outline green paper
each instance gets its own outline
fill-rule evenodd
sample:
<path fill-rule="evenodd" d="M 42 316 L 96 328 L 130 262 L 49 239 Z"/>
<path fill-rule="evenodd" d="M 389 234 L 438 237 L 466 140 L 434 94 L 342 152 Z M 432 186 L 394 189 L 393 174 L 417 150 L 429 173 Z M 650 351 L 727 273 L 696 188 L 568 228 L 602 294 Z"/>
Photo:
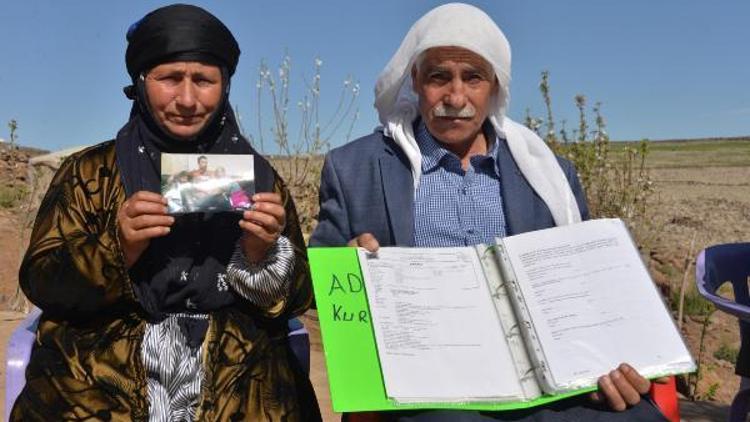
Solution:
<path fill-rule="evenodd" d="M 313 280 L 314 288 L 333 407 L 336 412 L 345 412 L 386 409 L 391 406 L 386 396 L 371 323 L 356 248 L 310 248 L 308 252 Z"/>
<path fill-rule="evenodd" d="M 385 391 L 364 285 L 356 248 L 339 247 L 335 248 L 308 248 L 308 254 L 312 275 L 333 408 L 337 412 L 350 412 L 384 410 L 427 409 L 504 410 L 532 407 L 594 390 L 590 389 L 554 396 L 544 396 L 531 401 L 492 403 L 470 403 L 400 404 L 388 398 Z"/>

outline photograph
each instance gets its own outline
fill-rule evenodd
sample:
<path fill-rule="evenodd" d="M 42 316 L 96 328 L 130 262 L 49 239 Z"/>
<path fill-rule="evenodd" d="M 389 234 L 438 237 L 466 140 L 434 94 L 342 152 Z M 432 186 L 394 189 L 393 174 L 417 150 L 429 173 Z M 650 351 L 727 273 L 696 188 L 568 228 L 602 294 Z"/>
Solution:
<path fill-rule="evenodd" d="M 174 154 L 164 153 L 161 157 L 161 193 L 167 200 L 169 214 L 179 214 L 199 212 L 220 212 L 243 211 L 251 208 L 252 203 L 251 198 L 255 191 L 254 185 L 253 156 L 246 154 Z"/>

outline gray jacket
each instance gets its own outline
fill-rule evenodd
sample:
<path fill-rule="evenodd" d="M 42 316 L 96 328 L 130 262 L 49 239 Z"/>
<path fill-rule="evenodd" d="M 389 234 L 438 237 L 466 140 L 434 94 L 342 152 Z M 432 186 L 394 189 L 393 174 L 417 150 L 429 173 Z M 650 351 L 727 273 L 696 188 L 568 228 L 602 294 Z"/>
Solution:
<path fill-rule="evenodd" d="M 363 233 L 372 233 L 382 246 L 414 246 L 414 201 L 413 180 L 409 162 L 395 142 L 380 131 L 371 134 L 332 150 L 326 157 L 321 177 L 319 222 L 310 240 L 310 246 L 342 246 L 355 237 Z M 516 165 L 504 140 L 500 140 L 498 154 L 502 195 L 508 235 L 551 227 L 555 225 L 548 207 L 533 190 Z M 584 194 L 572 164 L 566 160 L 557 158 L 571 186 L 583 218 L 588 219 L 588 210 Z"/>

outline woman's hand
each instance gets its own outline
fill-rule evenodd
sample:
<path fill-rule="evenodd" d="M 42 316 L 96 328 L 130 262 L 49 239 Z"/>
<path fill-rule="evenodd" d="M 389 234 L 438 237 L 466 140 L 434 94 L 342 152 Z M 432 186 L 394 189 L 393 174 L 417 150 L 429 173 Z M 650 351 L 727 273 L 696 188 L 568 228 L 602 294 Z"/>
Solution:
<path fill-rule="evenodd" d="M 268 251 L 274 244 L 284 229 L 286 221 L 285 211 L 279 193 L 259 193 L 252 196 L 254 204 L 252 209 L 244 212 L 239 224 L 244 233 L 241 239 L 242 248 L 249 263 L 258 263 L 264 259 Z"/>
<path fill-rule="evenodd" d="M 118 211 L 117 218 L 119 239 L 123 250 L 126 268 L 132 267 L 149 245 L 151 239 L 167 235 L 170 231 L 170 227 L 174 222 L 174 217 L 167 215 L 167 200 L 160 195 L 150 191 L 138 191 L 124 202 Z"/>

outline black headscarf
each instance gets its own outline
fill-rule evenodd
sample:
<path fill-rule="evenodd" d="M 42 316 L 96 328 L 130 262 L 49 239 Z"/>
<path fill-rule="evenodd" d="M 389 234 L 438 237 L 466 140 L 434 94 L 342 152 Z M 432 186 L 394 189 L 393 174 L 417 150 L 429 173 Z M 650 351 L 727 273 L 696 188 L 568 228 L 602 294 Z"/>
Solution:
<path fill-rule="evenodd" d="M 226 66 L 230 77 L 234 74 L 240 54 L 240 50 L 236 41 L 226 26 L 214 16 L 199 7 L 188 5 L 176 4 L 157 9 L 129 27 L 127 36 L 128 46 L 126 53 L 126 63 L 129 75 L 134 82 L 142 72 L 158 64 L 178 60 L 193 60 Z"/>
<path fill-rule="evenodd" d="M 219 20 L 201 8 L 185 5 L 172 5 L 155 10 L 133 25 L 128 32 L 127 67 L 134 84 L 124 90 L 134 102 L 129 121 L 118 133 L 115 143 L 117 162 L 127 197 L 140 190 L 160 192 L 160 153 L 254 154 L 255 184 L 257 192 L 273 190 L 274 174 L 270 166 L 250 145 L 240 133 L 228 100 L 229 80 L 235 69 L 240 52 L 234 37 Z M 169 235 L 151 240 L 149 247 L 129 271 L 140 303 L 152 321 L 160 321 L 170 313 L 204 313 L 227 306 L 241 299 L 225 284 L 226 268 L 241 233 L 238 222 L 242 215 L 236 213 L 177 215 Z M 174 61 L 196 61 L 219 66 L 222 72 L 224 89 L 220 103 L 202 130 L 192 139 L 177 139 L 156 122 L 150 109 L 145 88 L 145 75 L 153 66 Z M 185 329 L 191 343 L 199 345 L 205 333 L 205 322 Z"/>

